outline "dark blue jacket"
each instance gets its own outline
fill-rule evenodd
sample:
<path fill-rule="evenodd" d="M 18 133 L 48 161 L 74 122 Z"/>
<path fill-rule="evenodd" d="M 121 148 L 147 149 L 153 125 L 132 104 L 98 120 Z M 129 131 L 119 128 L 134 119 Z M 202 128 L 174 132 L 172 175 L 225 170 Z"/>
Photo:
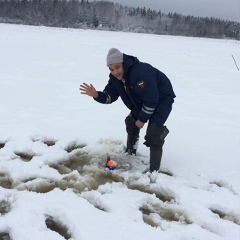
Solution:
<path fill-rule="evenodd" d="M 130 56 L 123 54 L 123 63 L 124 71 L 125 87 L 123 81 L 117 79 L 111 73 L 109 76 L 110 78 L 103 92 L 98 91 L 98 99 L 94 99 L 100 103 L 107 104 L 112 103 L 117 100 L 119 96 L 120 96 L 125 105 L 131 110 L 133 115 L 136 120 L 139 119 L 140 121 L 145 123 L 149 120 L 153 121 L 160 126 L 164 124 L 168 117 L 171 111 L 175 96 L 172 86 L 170 81 L 164 73 L 153 67 L 149 64 L 140 62 L 136 57 Z"/>

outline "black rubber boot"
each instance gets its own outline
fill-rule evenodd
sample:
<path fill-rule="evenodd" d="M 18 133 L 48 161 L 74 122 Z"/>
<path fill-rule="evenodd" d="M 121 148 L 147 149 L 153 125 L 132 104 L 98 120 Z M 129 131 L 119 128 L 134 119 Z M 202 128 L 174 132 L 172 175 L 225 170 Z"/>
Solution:
<path fill-rule="evenodd" d="M 139 136 L 136 136 L 128 134 L 127 138 L 127 142 L 126 151 L 127 152 L 131 155 L 136 155 L 136 151 L 138 146 L 138 142 Z"/>
<path fill-rule="evenodd" d="M 136 153 L 137 149 L 128 149 L 128 148 L 124 151 L 130 155 L 135 155 L 136 157 Z"/>
<path fill-rule="evenodd" d="M 150 172 L 157 171 L 160 169 L 161 160 L 162 156 L 162 147 L 158 146 L 151 146 L 150 149 Z"/>
<path fill-rule="evenodd" d="M 140 130 L 135 124 L 135 120 L 132 116 L 131 114 L 127 116 L 125 120 L 126 128 L 127 133 L 128 133 L 127 137 L 126 152 L 127 152 L 131 155 L 136 155 L 136 151 L 138 146 L 139 134 Z"/>

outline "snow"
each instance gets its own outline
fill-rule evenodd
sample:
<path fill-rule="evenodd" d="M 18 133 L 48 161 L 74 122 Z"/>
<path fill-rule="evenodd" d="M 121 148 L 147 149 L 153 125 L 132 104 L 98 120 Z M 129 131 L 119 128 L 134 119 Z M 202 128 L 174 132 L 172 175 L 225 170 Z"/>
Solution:
<path fill-rule="evenodd" d="M 179 37 L 117 32 L 66 29 L 0 24 L 0 204 L 0 237 L 15 240 L 105 239 L 143 239 L 186 240 L 190 239 L 233 240 L 240 239 L 240 93 L 240 73 L 237 69 L 232 57 L 240 64 L 239 41 Z M 149 150 L 143 144 L 146 125 L 142 131 L 137 158 L 123 153 L 126 137 L 124 120 L 129 111 L 120 100 L 111 105 L 102 105 L 79 93 L 79 85 L 84 82 L 91 83 L 99 90 L 103 89 L 108 80 L 109 71 L 105 62 L 106 54 L 110 47 L 116 47 L 125 53 L 134 55 L 144 62 L 148 62 L 162 71 L 170 78 L 177 96 L 172 112 L 167 122 L 170 133 L 166 140 L 160 173 L 155 182 L 151 182 L 149 176 L 141 172 L 148 167 Z M 103 168 L 108 153 L 121 168 L 111 172 Z"/>

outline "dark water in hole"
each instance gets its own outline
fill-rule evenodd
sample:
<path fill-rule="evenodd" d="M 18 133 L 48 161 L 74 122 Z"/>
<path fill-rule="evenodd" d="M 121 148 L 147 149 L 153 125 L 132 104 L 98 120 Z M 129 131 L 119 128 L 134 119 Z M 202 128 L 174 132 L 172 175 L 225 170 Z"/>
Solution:
<path fill-rule="evenodd" d="M 0 231 L 0 240 L 11 240 L 10 235 L 9 234 L 4 232 L 2 234 Z"/>
<path fill-rule="evenodd" d="M 68 229 L 65 225 L 60 222 L 56 220 L 52 217 L 51 216 L 47 216 L 47 217 L 45 221 L 46 225 L 49 229 L 58 233 L 65 239 L 70 239 L 71 237 L 71 236 L 68 231 Z"/>
<path fill-rule="evenodd" d="M 0 215 L 2 216 L 6 214 L 10 211 L 10 207 L 12 207 L 9 205 L 11 204 L 6 201 L 1 201 L 0 204 Z"/>
<path fill-rule="evenodd" d="M 4 148 L 5 144 L 6 143 L 0 142 L 0 149 L 3 148 Z"/>
<path fill-rule="evenodd" d="M 22 161 L 28 162 L 32 160 L 32 158 L 36 155 L 32 153 L 22 152 L 15 152 L 16 155 L 20 157 Z"/>
<path fill-rule="evenodd" d="M 0 174 L 0 186 L 7 189 L 12 189 L 12 182 L 10 178 L 7 174 L 1 173 Z"/>

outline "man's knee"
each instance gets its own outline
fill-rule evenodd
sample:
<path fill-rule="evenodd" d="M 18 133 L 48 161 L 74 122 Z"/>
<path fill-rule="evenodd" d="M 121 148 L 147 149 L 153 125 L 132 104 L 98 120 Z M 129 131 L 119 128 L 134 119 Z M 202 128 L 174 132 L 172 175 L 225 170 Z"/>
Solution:
<path fill-rule="evenodd" d="M 139 135 L 140 130 L 135 124 L 135 120 L 130 113 L 126 118 L 125 120 L 126 128 L 127 133 L 131 135 Z"/>
<path fill-rule="evenodd" d="M 165 137 L 168 135 L 169 131 L 166 126 L 159 126 L 155 123 L 153 122 L 149 122 L 149 123 L 145 137 L 145 141 L 144 144 L 148 147 L 157 146 L 161 147 L 163 146 L 165 141 Z"/>

